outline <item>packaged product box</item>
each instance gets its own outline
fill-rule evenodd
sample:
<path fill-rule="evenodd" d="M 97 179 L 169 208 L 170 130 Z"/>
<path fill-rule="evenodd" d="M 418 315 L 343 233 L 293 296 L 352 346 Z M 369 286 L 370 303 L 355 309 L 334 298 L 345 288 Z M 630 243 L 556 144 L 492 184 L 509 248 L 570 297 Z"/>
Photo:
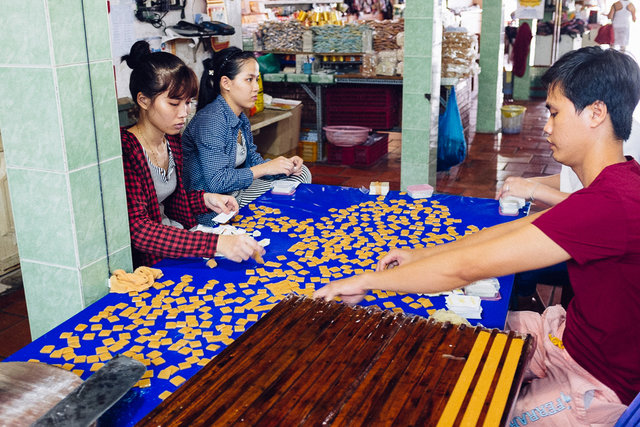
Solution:
<path fill-rule="evenodd" d="M 258 133 L 254 134 L 254 143 L 256 144 L 258 152 L 265 158 L 274 158 L 280 156 L 285 156 L 289 157 L 295 155 L 298 145 L 302 112 L 303 105 L 299 104 L 288 111 L 292 113 L 291 117 L 285 119 L 261 128 Z"/>
<path fill-rule="evenodd" d="M 319 73 L 317 74 L 311 74 L 310 79 L 311 83 L 323 83 L 330 84 L 334 83 L 334 75 L 332 74 Z"/>
<path fill-rule="evenodd" d="M 309 82 L 309 75 L 307 74 L 286 74 L 286 81 L 289 82 L 301 83 L 305 83 Z"/>
<path fill-rule="evenodd" d="M 264 81 L 271 82 L 284 82 L 286 79 L 286 75 L 283 73 L 267 73 L 262 76 L 264 80 Z"/>

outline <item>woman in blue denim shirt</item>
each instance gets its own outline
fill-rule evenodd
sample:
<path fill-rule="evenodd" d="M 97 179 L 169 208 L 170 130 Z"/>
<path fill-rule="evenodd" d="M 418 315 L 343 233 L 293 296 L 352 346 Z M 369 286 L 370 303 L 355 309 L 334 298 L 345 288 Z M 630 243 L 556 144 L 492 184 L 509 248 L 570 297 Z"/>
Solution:
<path fill-rule="evenodd" d="M 298 155 L 290 158 L 280 157 L 266 162 L 257 151 L 253 139 L 248 118 L 244 113 L 244 109 L 253 107 L 257 99 L 259 66 L 253 54 L 231 47 L 216 53 L 213 59 L 204 61 L 205 68 L 202 76 L 198 101 L 198 112 L 188 125 L 182 137 L 184 156 L 184 181 L 188 190 L 202 190 L 233 195 L 242 207 L 269 190 L 274 179 L 284 179 L 307 183 L 311 182 L 311 174 Z M 197 217 L 200 224 L 211 225 L 212 214 L 204 214 Z"/>

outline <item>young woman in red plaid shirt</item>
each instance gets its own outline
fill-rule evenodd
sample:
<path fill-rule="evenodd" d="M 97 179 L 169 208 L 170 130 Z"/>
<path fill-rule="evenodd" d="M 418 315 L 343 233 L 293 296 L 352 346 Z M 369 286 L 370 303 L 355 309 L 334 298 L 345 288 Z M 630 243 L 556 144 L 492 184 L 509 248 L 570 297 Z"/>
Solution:
<path fill-rule="evenodd" d="M 212 211 L 226 213 L 238 210 L 238 205 L 234 197 L 200 191 L 186 192 L 182 182 L 182 170 L 183 164 L 180 134 L 190 109 L 191 100 L 197 93 L 197 79 L 193 71 L 174 55 L 164 52 L 151 53 L 147 42 L 139 41 L 132 46 L 130 54 L 122 58 L 132 69 L 129 87 L 138 112 L 138 121 L 134 126 L 121 129 L 124 171 L 134 265 L 152 265 L 164 258 L 173 258 L 189 256 L 202 257 L 213 257 L 216 252 L 235 262 L 246 260 L 256 252 L 260 254 L 265 252 L 253 238 L 247 235 L 225 236 L 189 230 L 197 225 L 196 215 Z"/>

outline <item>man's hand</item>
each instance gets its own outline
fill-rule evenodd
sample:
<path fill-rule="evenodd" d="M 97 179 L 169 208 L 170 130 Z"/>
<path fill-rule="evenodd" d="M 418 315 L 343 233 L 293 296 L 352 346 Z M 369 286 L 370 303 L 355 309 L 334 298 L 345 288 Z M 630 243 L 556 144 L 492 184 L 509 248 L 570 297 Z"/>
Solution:
<path fill-rule="evenodd" d="M 353 276 L 349 278 L 331 282 L 326 286 L 315 291 L 312 298 L 322 298 L 326 301 L 330 301 L 336 297 L 341 297 L 344 302 L 348 304 L 357 304 L 364 298 L 367 292 L 366 284 L 369 273 L 365 273 L 365 274 Z"/>
<path fill-rule="evenodd" d="M 535 181 L 520 177 L 508 177 L 505 181 L 497 197 L 499 199 L 508 196 L 519 197 L 525 199 L 529 199 L 532 195 L 539 183 Z"/>
<path fill-rule="evenodd" d="M 408 263 L 414 260 L 414 257 L 411 250 L 401 249 L 393 249 L 379 260 L 378 262 L 376 271 L 381 271 Z"/>

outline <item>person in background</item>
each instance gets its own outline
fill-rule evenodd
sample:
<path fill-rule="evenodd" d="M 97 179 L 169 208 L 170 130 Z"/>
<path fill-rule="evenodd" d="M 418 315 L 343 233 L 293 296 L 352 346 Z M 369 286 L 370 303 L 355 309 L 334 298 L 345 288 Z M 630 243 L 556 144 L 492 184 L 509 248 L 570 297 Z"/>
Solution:
<path fill-rule="evenodd" d="M 205 60 L 198 101 L 198 111 L 186 128 L 182 138 L 185 161 L 185 187 L 190 190 L 199 190 L 234 195 L 241 208 L 270 189 L 274 180 L 283 179 L 305 183 L 311 183 L 311 174 L 299 156 L 289 158 L 281 157 L 265 161 L 258 152 L 253 140 L 250 122 L 243 110 L 252 108 L 257 100 L 259 67 L 253 53 L 231 47 L 216 53 L 213 59 Z M 202 214 L 197 217 L 200 224 L 210 225 L 214 214 Z"/>
<path fill-rule="evenodd" d="M 432 293 L 459 288 L 477 280 L 531 270 L 566 262 L 575 295 L 566 311 L 560 305 L 548 307 L 543 314 L 525 311 L 509 312 L 507 318 L 508 329 L 531 334 L 535 337 L 535 349 L 525 375 L 530 382 L 524 385 L 513 410 L 510 425 L 562 426 L 593 425 L 613 425 L 640 391 L 640 328 L 635 327 L 640 321 L 640 195 L 640 165 L 632 158 L 623 156 L 622 142 L 630 136 L 633 110 L 640 99 L 640 67 L 631 57 L 612 49 L 587 47 L 566 53 L 541 77 L 547 91 L 547 106 L 550 116 L 544 128 L 555 160 L 572 167 L 584 187 L 550 209 L 510 222 L 491 227 L 452 242 L 431 248 L 409 250 L 395 249 L 380 259 L 376 271 L 333 282 L 315 292 L 314 296 L 330 300 L 339 295 L 346 303 L 357 303 L 372 289 L 417 293 Z"/>
<path fill-rule="evenodd" d="M 194 214 L 209 212 L 228 213 L 238 209 L 237 201 L 233 197 L 200 191 L 186 192 L 182 182 L 182 153 L 180 133 L 190 108 L 191 99 L 197 94 L 197 78 L 191 69 L 180 59 L 174 55 L 164 52 L 151 53 L 147 41 L 138 41 L 133 45 L 129 54 L 122 57 L 132 69 L 129 87 L 137 109 L 138 123 L 128 128 L 121 128 L 121 137 L 128 211 L 134 266 L 146 265 L 150 266 L 164 258 L 174 258 L 186 256 L 212 257 L 217 253 L 237 262 L 248 259 L 256 252 L 261 255 L 264 251 L 253 238 L 246 235 L 236 236 L 220 235 L 188 230 L 198 225 Z"/>
<path fill-rule="evenodd" d="M 628 0 L 618 0 L 612 5 L 607 18 L 611 19 L 614 32 L 614 45 L 618 46 L 619 50 L 624 52 L 629 42 L 631 21 L 636 22 L 635 11 L 635 6 Z"/>

